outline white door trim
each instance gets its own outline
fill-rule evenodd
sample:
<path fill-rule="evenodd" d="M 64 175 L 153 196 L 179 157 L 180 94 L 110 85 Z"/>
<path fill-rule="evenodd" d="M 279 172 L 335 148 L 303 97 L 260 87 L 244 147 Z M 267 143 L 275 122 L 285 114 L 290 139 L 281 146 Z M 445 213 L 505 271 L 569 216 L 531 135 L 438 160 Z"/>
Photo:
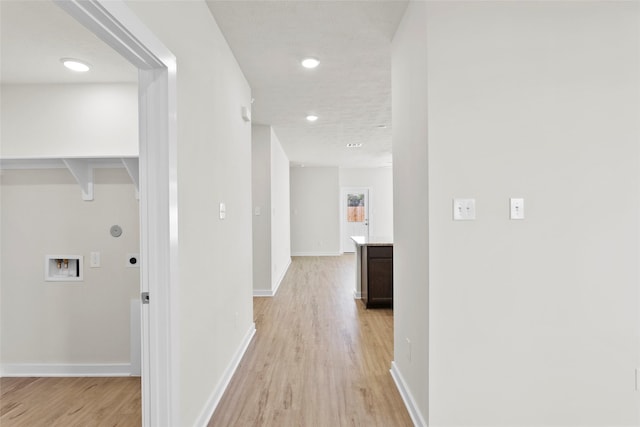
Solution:
<path fill-rule="evenodd" d="M 344 236 L 346 228 L 346 195 L 350 192 L 356 192 L 360 190 L 367 190 L 367 200 L 368 204 L 367 208 L 368 224 L 368 228 L 369 236 L 375 235 L 373 233 L 373 209 L 371 209 L 373 197 L 373 192 L 371 187 L 367 187 L 361 186 L 357 187 L 351 186 L 346 187 L 340 187 L 340 252 L 345 254 L 344 240 Z"/>
<path fill-rule="evenodd" d="M 140 241 L 141 265 L 141 291 L 150 293 L 150 303 L 142 307 L 142 426 L 147 427 L 179 425 L 179 389 L 178 282 L 178 228 L 177 207 L 176 58 L 147 28 L 122 0 L 53 0 L 60 6 L 139 69 L 140 205 L 141 237 Z"/>

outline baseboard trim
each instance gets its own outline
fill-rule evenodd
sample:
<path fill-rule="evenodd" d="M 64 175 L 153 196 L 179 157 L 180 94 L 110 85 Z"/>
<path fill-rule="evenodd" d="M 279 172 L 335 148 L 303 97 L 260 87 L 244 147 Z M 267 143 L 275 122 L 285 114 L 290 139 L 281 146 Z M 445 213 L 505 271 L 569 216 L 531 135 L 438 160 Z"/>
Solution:
<path fill-rule="evenodd" d="M 44 364 L 18 363 L 12 364 L 0 364 L 0 377 L 116 377 L 131 376 L 131 364 L 127 363 L 119 364 Z"/>
<path fill-rule="evenodd" d="M 251 326 L 245 335 L 240 345 L 236 351 L 232 359 L 219 382 L 208 399 L 203 411 L 194 424 L 195 426 L 206 427 L 210 420 L 225 391 L 229 384 L 250 343 L 256 332 L 255 323 L 252 323 Z"/>
<path fill-rule="evenodd" d="M 415 427 L 427 427 L 427 424 L 418 407 L 402 375 L 394 361 L 392 361 L 390 372 L 398 390 L 403 400 L 413 422 Z"/>
<path fill-rule="evenodd" d="M 343 254 L 340 252 L 295 252 L 297 253 L 292 253 L 291 256 L 307 257 L 308 256 L 340 256 Z"/>
<path fill-rule="evenodd" d="M 274 292 L 271 290 L 253 290 L 253 297 L 272 297 L 274 296 Z"/>
<path fill-rule="evenodd" d="M 275 296 L 291 264 L 291 257 L 289 257 L 287 263 L 285 267 L 282 271 L 273 288 L 272 295 L 273 296 Z"/>
<path fill-rule="evenodd" d="M 354 289 L 354 299 L 362 299 L 362 295 L 361 292 L 355 291 Z"/>

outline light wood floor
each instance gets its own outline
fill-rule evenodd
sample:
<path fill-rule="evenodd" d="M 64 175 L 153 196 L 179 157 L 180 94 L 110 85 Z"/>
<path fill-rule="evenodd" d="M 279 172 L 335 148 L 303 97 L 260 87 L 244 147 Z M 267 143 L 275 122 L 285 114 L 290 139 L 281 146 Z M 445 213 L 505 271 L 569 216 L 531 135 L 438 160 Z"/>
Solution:
<path fill-rule="evenodd" d="M 363 304 L 353 298 L 355 259 L 352 254 L 339 257 L 295 257 L 293 262 L 276 296 L 272 298 L 254 298 L 254 310 L 257 332 L 240 365 L 210 422 L 208 427 L 229 426 L 302 426 L 306 427 L 361 426 L 401 427 L 413 425 L 389 372 L 393 354 L 393 315 L 390 309 L 364 309 Z"/>
<path fill-rule="evenodd" d="M 374 426 L 394 427 L 411 426 L 411 421 L 389 373 L 393 343 L 393 311 L 386 309 L 365 310 L 361 302 L 353 299 L 355 259 L 352 254 L 339 257 L 313 257 L 295 258 L 276 296 L 272 298 L 254 298 L 254 310 L 257 332 L 251 344 L 209 424 L 210 427 L 276 427 L 298 426 L 309 427 Z M 138 378 L 1 378 L 0 383 L 0 427 L 79 427 L 110 426 L 132 427 L 141 425 L 140 382 Z"/>
<path fill-rule="evenodd" d="M 130 427 L 141 425 L 141 386 L 139 378 L 129 377 L 119 378 L 0 378 L 1 395 L 0 400 L 0 427 L 87 427 L 91 426 Z"/>

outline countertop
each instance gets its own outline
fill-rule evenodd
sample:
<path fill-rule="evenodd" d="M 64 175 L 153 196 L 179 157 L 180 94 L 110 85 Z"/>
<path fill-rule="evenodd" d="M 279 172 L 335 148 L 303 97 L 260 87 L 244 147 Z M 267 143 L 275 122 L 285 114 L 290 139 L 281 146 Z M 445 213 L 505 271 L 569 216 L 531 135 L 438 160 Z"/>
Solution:
<path fill-rule="evenodd" d="M 355 236 L 350 236 L 352 240 L 356 243 L 357 246 L 393 246 L 392 238 L 387 237 L 379 237 L 373 236 L 375 237 Z"/>

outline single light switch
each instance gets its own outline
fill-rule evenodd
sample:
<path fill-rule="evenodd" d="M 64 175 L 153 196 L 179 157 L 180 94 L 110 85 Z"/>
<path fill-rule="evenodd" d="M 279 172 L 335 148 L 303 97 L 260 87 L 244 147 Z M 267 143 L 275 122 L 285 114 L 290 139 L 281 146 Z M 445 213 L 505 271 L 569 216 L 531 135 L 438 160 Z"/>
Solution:
<path fill-rule="evenodd" d="M 510 219 L 514 220 L 523 219 L 525 218 L 524 213 L 524 198 L 510 198 Z"/>
<path fill-rule="evenodd" d="M 261 214 L 261 209 L 260 207 L 256 207 L 255 210 L 255 216 L 260 216 Z"/>
<path fill-rule="evenodd" d="M 457 198 L 453 200 L 453 219 L 457 221 L 460 220 L 476 220 L 475 199 L 461 199 Z"/>
<path fill-rule="evenodd" d="M 100 252 L 91 252 L 90 255 L 90 267 L 95 268 L 101 267 L 101 265 Z"/>
<path fill-rule="evenodd" d="M 219 208 L 219 217 L 222 221 L 223 220 L 226 218 L 226 207 L 225 203 L 220 203 Z"/>

